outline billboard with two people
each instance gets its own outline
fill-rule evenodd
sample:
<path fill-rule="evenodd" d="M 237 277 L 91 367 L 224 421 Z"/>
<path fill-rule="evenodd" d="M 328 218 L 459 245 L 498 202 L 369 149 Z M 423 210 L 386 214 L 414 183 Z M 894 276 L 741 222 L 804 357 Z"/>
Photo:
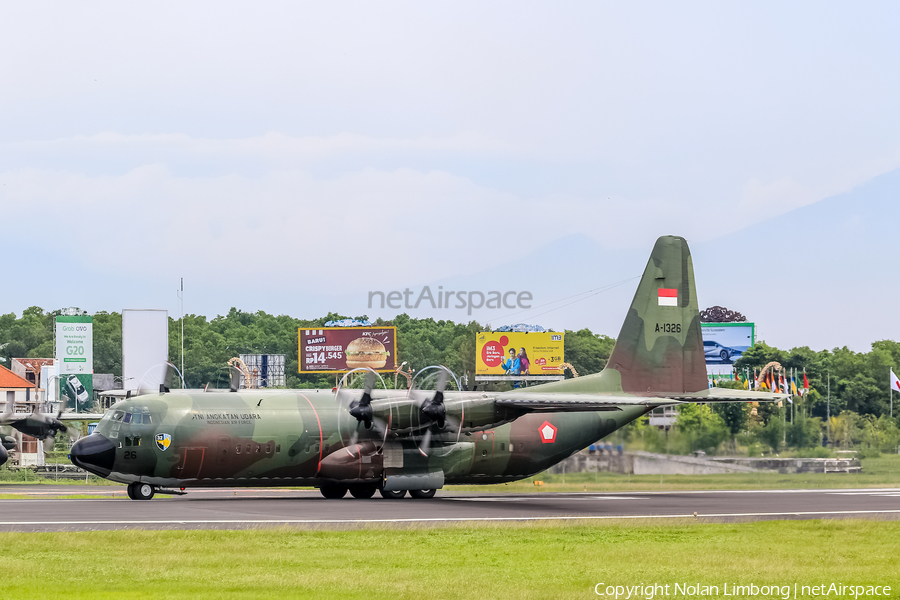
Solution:
<path fill-rule="evenodd" d="M 477 332 L 476 337 L 477 356 L 476 361 L 476 375 L 501 375 L 518 376 L 541 375 L 557 375 L 561 373 L 561 366 L 564 361 L 564 333 L 557 332 Z"/>

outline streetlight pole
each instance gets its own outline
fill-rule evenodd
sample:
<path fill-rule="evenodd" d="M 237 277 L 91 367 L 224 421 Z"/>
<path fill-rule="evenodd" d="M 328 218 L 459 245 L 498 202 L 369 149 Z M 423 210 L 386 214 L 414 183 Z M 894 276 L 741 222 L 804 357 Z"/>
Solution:
<path fill-rule="evenodd" d="M 833 446 L 833 443 L 830 436 L 830 371 L 828 371 L 828 383 L 827 390 L 828 388 L 827 397 L 827 431 L 829 443 Z"/>

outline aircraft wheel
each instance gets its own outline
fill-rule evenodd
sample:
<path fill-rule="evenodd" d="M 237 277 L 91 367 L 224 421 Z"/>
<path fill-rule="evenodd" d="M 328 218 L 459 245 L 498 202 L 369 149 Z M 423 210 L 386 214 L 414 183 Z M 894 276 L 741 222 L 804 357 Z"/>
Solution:
<path fill-rule="evenodd" d="M 129 484 L 128 489 L 130 498 L 134 500 L 149 500 L 153 498 L 155 494 L 155 488 L 149 484 L 137 482 Z"/>
<path fill-rule="evenodd" d="M 132 484 L 129 484 L 126 488 L 127 494 L 129 499 L 134 500 L 136 499 L 133 493 Z"/>
<path fill-rule="evenodd" d="M 432 489 L 428 490 L 410 490 L 410 497 L 417 499 L 429 499 L 434 497 L 436 493 L 436 489 Z"/>
<path fill-rule="evenodd" d="M 320 488 L 320 494 L 327 499 L 340 499 L 344 497 L 348 491 L 348 487 L 338 486 L 324 486 Z"/>
<path fill-rule="evenodd" d="M 383 489 L 379 489 L 380 496 L 385 499 L 401 499 L 407 494 L 407 490 L 387 491 Z"/>
<path fill-rule="evenodd" d="M 348 489 L 350 493 L 354 498 L 361 499 L 368 499 L 372 498 L 377 490 L 376 486 L 353 486 Z"/>

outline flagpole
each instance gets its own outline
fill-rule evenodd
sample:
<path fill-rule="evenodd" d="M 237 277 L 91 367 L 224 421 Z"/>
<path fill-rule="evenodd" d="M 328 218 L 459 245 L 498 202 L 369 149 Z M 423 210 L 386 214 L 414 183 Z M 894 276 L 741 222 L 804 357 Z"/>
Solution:
<path fill-rule="evenodd" d="M 827 413 L 828 437 L 829 443 L 833 448 L 833 442 L 830 436 L 830 369 L 828 372 L 828 378 Z"/>

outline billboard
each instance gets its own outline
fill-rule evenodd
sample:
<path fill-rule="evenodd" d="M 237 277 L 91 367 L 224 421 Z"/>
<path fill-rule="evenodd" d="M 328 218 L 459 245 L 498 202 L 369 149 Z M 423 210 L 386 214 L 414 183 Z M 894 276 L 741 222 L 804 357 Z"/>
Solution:
<path fill-rule="evenodd" d="M 728 367 L 724 372 L 730 372 L 730 365 L 741 357 L 744 352 L 755 344 L 755 323 L 740 322 L 742 323 L 701 323 L 701 329 L 707 368 L 724 366 Z"/>
<path fill-rule="evenodd" d="M 56 316 L 56 360 L 58 365 L 57 382 L 58 398 L 66 402 L 66 406 L 72 408 L 77 412 L 91 412 L 93 401 L 93 392 L 92 377 L 93 371 L 92 316 Z"/>
<path fill-rule="evenodd" d="M 154 309 L 122 309 L 122 346 L 123 390 L 158 390 L 160 384 L 165 382 L 167 371 L 166 364 L 169 359 L 169 347 L 168 314 L 166 310 Z"/>
<path fill-rule="evenodd" d="M 476 375 L 558 375 L 562 373 L 560 367 L 564 360 L 564 333 L 556 332 L 477 332 L 476 337 Z"/>
<path fill-rule="evenodd" d="M 397 362 L 396 327 L 332 327 L 312 329 L 299 329 L 299 354 L 298 369 L 299 373 L 338 373 L 361 367 L 369 367 L 377 371 L 388 372 L 395 371 Z"/>

